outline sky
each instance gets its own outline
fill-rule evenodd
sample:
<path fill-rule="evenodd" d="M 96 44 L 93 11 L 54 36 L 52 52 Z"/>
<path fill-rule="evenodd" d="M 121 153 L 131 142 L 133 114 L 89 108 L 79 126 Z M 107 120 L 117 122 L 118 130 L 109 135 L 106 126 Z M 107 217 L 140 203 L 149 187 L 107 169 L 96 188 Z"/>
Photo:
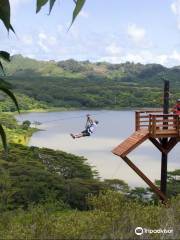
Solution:
<path fill-rule="evenodd" d="M 58 61 L 72 58 L 76 60 L 89 60 L 93 62 L 104 61 L 114 63 L 122 63 L 128 61 L 138 63 L 158 63 L 170 67 L 180 65 L 180 0 L 110 0 L 87 0 L 83 9 L 68 32 L 71 21 L 74 4 L 73 0 L 56 0 L 54 7 L 50 15 L 48 15 L 48 5 L 42 8 L 41 12 L 36 14 L 36 0 L 10 0 L 11 6 L 11 22 L 16 32 L 16 36 L 12 33 L 8 34 L 6 30 L 0 22 L 0 35 L 1 49 L 5 50 L 13 54 L 21 54 L 24 56 L 41 60 L 54 60 Z"/>

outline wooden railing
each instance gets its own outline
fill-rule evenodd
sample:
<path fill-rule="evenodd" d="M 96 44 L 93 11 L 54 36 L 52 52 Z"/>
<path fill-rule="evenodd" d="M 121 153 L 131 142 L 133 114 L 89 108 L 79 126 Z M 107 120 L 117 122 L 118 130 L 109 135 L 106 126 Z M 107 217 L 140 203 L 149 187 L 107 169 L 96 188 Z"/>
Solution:
<path fill-rule="evenodd" d="M 180 136 L 180 116 L 173 114 L 163 114 L 161 110 L 157 110 L 153 111 L 136 111 L 135 122 L 136 122 L 135 127 L 136 131 L 141 129 L 145 129 L 149 130 L 150 136 L 153 137 L 160 137 L 176 136 Z"/>
<path fill-rule="evenodd" d="M 180 124 L 180 120 L 178 115 L 172 114 L 163 114 L 161 115 L 150 115 L 149 130 L 150 135 L 154 137 L 158 137 L 160 135 L 166 135 L 166 137 L 171 136 L 179 136 Z"/>
<path fill-rule="evenodd" d="M 158 110 L 152 110 L 136 111 L 135 114 L 135 127 L 136 131 L 142 129 L 148 129 L 149 127 L 150 115 L 153 114 L 162 113 L 162 110 L 160 109 L 156 109 Z"/>

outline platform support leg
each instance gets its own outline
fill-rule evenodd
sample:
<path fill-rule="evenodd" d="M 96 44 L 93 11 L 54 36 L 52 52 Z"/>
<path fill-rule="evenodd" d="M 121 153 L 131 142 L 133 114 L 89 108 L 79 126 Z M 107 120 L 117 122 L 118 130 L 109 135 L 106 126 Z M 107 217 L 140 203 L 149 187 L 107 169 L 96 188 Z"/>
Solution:
<path fill-rule="evenodd" d="M 166 195 L 167 189 L 167 165 L 168 155 L 166 153 L 162 153 L 161 162 L 161 183 L 160 188 L 164 195 Z M 163 112 L 164 114 L 168 114 L 169 112 L 169 81 L 165 80 L 164 83 L 164 97 Z M 163 138 L 161 141 L 163 149 L 164 147 L 165 149 L 168 142 L 168 138 Z M 167 123 L 164 123 L 163 129 L 167 129 Z M 164 117 L 164 121 L 165 120 L 168 118 Z"/>
<path fill-rule="evenodd" d="M 163 153 L 162 151 L 161 162 L 161 180 L 160 189 L 164 194 L 165 196 L 167 192 L 167 167 L 168 155 L 167 153 Z M 168 142 L 166 138 L 165 138 L 163 139 L 162 140 L 162 146 L 166 146 L 167 142 Z"/>
<path fill-rule="evenodd" d="M 163 202 L 166 202 L 167 200 L 166 196 L 162 193 L 164 192 L 161 192 L 159 188 L 155 186 L 155 184 L 148 178 L 147 177 L 132 161 L 126 156 L 122 157 L 122 159 L 138 174 L 149 186 L 159 197 Z"/>
<path fill-rule="evenodd" d="M 162 154 L 162 158 L 161 162 L 162 160 L 161 167 L 161 184 L 160 189 L 166 196 L 167 188 L 167 158 L 168 160 L 167 154 L 163 153 Z"/>

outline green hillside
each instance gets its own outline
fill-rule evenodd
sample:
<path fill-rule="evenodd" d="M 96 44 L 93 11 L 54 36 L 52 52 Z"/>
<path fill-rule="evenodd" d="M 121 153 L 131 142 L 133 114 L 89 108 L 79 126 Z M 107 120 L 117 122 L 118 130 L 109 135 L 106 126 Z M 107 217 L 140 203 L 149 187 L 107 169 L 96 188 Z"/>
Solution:
<path fill-rule="evenodd" d="M 5 64 L 5 68 L 7 75 L 6 79 L 12 86 L 15 92 L 19 94 L 23 94 L 46 106 L 51 107 L 80 108 L 109 108 L 113 109 L 143 107 L 160 107 L 162 103 L 162 91 L 163 83 L 162 79 L 165 78 L 170 80 L 172 93 L 171 98 L 171 102 L 174 102 L 176 98 L 180 97 L 180 83 L 179 79 L 180 71 L 179 67 L 167 68 L 157 64 L 150 64 L 144 65 L 140 63 L 136 64 L 128 62 L 123 64 L 97 63 L 91 63 L 88 61 L 79 62 L 74 60 L 70 60 L 57 62 L 53 61 L 39 61 L 23 57 L 20 55 L 13 56 L 10 64 Z"/>

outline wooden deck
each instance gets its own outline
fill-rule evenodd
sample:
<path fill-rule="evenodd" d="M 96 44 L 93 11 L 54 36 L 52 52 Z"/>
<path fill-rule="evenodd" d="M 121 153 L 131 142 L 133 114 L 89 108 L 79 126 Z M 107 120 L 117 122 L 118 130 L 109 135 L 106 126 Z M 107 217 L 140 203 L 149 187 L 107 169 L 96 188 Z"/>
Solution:
<path fill-rule="evenodd" d="M 180 118 L 178 115 L 172 114 L 162 114 L 162 110 L 151 111 L 147 110 L 149 111 L 136 111 L 135 114 L 135 132 L 129 137 L 125 140 L 112 151 L 114 154 L 119 156 L 123 158 L 124 157 L 132 151 L 138 146 L 146 140 L 148 139 L 157 147 L 158 147 L 161 152 L 165 152 L 165 153 L 171 149 L 171 145 L 174 146 L 180 141 Z M 169 140 L 169 145 L 167 145 L 167 149 L 164 149 L 156 138 L 160 139 L 164 138 L 168 138 L 172 140 L 170 142 Z"/>
<path fill-rule="evenodd" d="M 180 116 L 173 114 L 163 114 L 161 110 L 158 110 L 154 111 L 136 111 L 135 114 L 135 129 L 136 131 L 140 130 L 145 129 L 149 131 L 149 136 L 153 138 L 172 137 L 180 137 Z"/>

